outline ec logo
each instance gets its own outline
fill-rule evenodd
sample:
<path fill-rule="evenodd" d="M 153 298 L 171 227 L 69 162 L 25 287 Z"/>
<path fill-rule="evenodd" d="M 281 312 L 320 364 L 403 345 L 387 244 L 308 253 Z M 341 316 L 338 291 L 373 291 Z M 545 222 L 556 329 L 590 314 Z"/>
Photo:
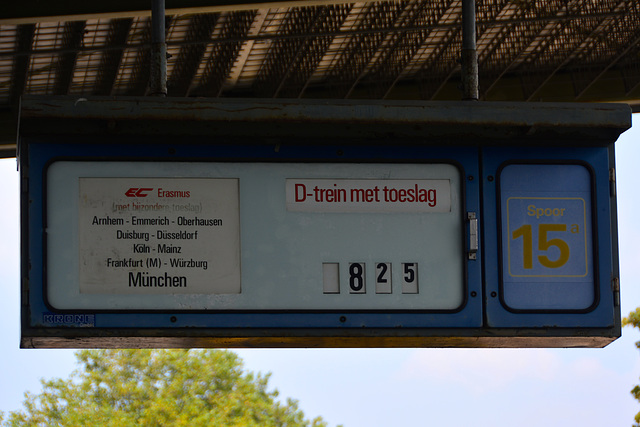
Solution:
<path fill-rule="evenodd" d="M 154 190 L 152 189 L 154 188 L 130 188 L 125 192 L 125 196 L 130 197 L 147 197 L 148 193 Z"/>

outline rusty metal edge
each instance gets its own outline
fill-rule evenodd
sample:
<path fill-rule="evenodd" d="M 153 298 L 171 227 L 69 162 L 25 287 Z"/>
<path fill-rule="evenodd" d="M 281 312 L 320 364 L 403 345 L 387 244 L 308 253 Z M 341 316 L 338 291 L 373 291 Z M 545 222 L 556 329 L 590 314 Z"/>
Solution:
<path fill-rule="evenodd" d="M 555 142 L 563 140 L 586 144 L 608 144 L 631 126 L 631 108 L 625 104 L 489 102 L 441 101 L 429 102 L 415 101 L 285 100 L 245 99 L 213 99 L 138 97 L 28 97 L 22 98 L 19 135 L 63 134 L 74 128 L 76 134 L 123 135 L 226 135 L 248 137 L 263 135 L 298 138 L 319 136 L 364 138 L 381 136 L 416 138 L 421 143 L 442 143 L 444 139 L 457 144 L 470 144 L 472 140 L 518 143 L 533 140 Z M 260 127 L 245 126 L 249 123 Z"/>
<path fill-rule="evenodd" d="M 269 120 L 293 121 L 302 120 L 343 122 L 348 121 L 366 122 L 370 121 L 431 123 L 437 122 L 461 123 L 482 125 L 493 124 L 512 124 L 528 126 L 554 125 L 563 126 L 608 126 L 626 129 L 631 126 L 631 107 L 622 103 L 598 103 L 492 102 L 470 103 L 462 101 L 398 101 L 304 100 L 241 99 L 237 98 L 223 99 L 125 97 L 73 97 L 67 96 L 53 97 L 25 96 L 22 101 L 21 116 L 25 118 L 98 118 L 121 119 L 149 118 L 183 120 L 249 120 L 264 121 Z"/>
<path fill-rule="evenodd" d="M 301 337 L 137 337 L 64 337 L 36 336 L 34 337 L 21 337 L 21 348 L 195 348 L 602 348 L 614 341 L 615 337 L 603 336 L 537 336 L 531 337 L 463 336 L 401 337 L 329 337 L 325 336 Z"/>
<path fill-rule="evenodd" d="M 15 25 L 33 23 L 74 21 L 78 20 L 147 17 L 151 16 L 150 3 L 138 0 L 102 2 L 88 2 L 70 1 L 63 5 L 56 3 L 52 6 L 47 2 L 29 0 L 11 5 L 7 4 L 7 10 L 0 19 L 0 25 Z M 168 0 L 166 9 L 168 15 L 178 15 L 264 9 L 291 7 L 303 7 L 322 6 L 351 3 L 349 0 L 301 0 L 281 1 L 259 0 L 217 0 L 213 1 L 191 0 Z"/>

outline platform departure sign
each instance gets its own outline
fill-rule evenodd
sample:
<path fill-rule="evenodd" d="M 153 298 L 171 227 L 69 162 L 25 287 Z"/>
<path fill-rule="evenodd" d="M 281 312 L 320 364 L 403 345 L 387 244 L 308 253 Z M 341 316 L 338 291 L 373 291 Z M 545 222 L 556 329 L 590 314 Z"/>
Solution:
<path fill-rule="evenodd" d="M 20 135 L 20 167 L 22 175 L 23 301 L 23 347 L 274 347 L 604 346 L 619 336 L 620 328 L 614 149 L 615 137 L 629 125 L 628 111 L 622 106 L 535 105 L 473 104 L 411 103 L 399 105 L 300 102 L 282 104 L 270 101 L 202 101 L 194 115 L 189 100 L 104 99 L 75 103 L 66 98 L 36 98 L 23 102 Z"/>
<path fill-rule="evenodd" d="M 204 162 L 53 161 L 46 170 L 47 202 L 46 301 L 57 310 L 175 309 L 180 310 L 326 310 L 367 308 L 386 310 L 456 310 L 464 304 L 464 224 L 461 203 L 461 176 L 459 168 L 451 164 L 340 164 Z M 67 242 L 70 235 L 78 235 L 78 247 Z M 439 244 L 424 248 L 424 238 Z M 399 237 L 403 245 L 388 244 Z M 403 233 L 409 228 L 413 235 Z"/>

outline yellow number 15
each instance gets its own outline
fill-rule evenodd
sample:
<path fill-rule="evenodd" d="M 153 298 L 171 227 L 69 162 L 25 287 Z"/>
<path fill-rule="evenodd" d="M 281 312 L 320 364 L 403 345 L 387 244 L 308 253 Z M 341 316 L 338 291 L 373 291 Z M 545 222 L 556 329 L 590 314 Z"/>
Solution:
<path fill-rule="evenodd" d="M 548 239 L 547 232 L 565 232 L 567 228 L 566 224 L 539 224 L 538 229 L 538 251 L 545 251 L 554 246 L 558 248 L 560 252 L 560 256 L 556 260 L 552 261 L 545 255 L 539 255 L 537 258 L 539 263 L 543 266 L 549 268 L 560 268 L 568 262 L 570 254 L 570 248 L 566 241 L 559 238 Z M 533 269 L 533 238 L 532 225 L 526 224 L 513 231 L 512 236 L 513 239 L 523 238 L 523 265 L 525 269 Z"/>

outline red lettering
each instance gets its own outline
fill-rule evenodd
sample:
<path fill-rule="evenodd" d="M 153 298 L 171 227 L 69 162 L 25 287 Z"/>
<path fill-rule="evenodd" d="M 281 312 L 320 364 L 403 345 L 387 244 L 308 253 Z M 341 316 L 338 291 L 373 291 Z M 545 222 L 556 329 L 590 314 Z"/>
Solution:
<path fill-rule="evenodd" d="M 130 188 L 125 192 L 125 196 L 130 197 L 147 197 L 148 193 L 154 190 L 152 189 L 154 188 Z"/>
<path fill-rule="evenodd" d="M 437 203 L 436 194 L 436 190 L 434 189 L 430 189 L 428 192 L 428 194 L 429 206 L 434 207 L 435 207 Z"/>
<path fill-rule="evenodd" d="M 303 184 L 295 184 L 295 202 L 304 202 L 306 198 L 306 186 Z"/>

